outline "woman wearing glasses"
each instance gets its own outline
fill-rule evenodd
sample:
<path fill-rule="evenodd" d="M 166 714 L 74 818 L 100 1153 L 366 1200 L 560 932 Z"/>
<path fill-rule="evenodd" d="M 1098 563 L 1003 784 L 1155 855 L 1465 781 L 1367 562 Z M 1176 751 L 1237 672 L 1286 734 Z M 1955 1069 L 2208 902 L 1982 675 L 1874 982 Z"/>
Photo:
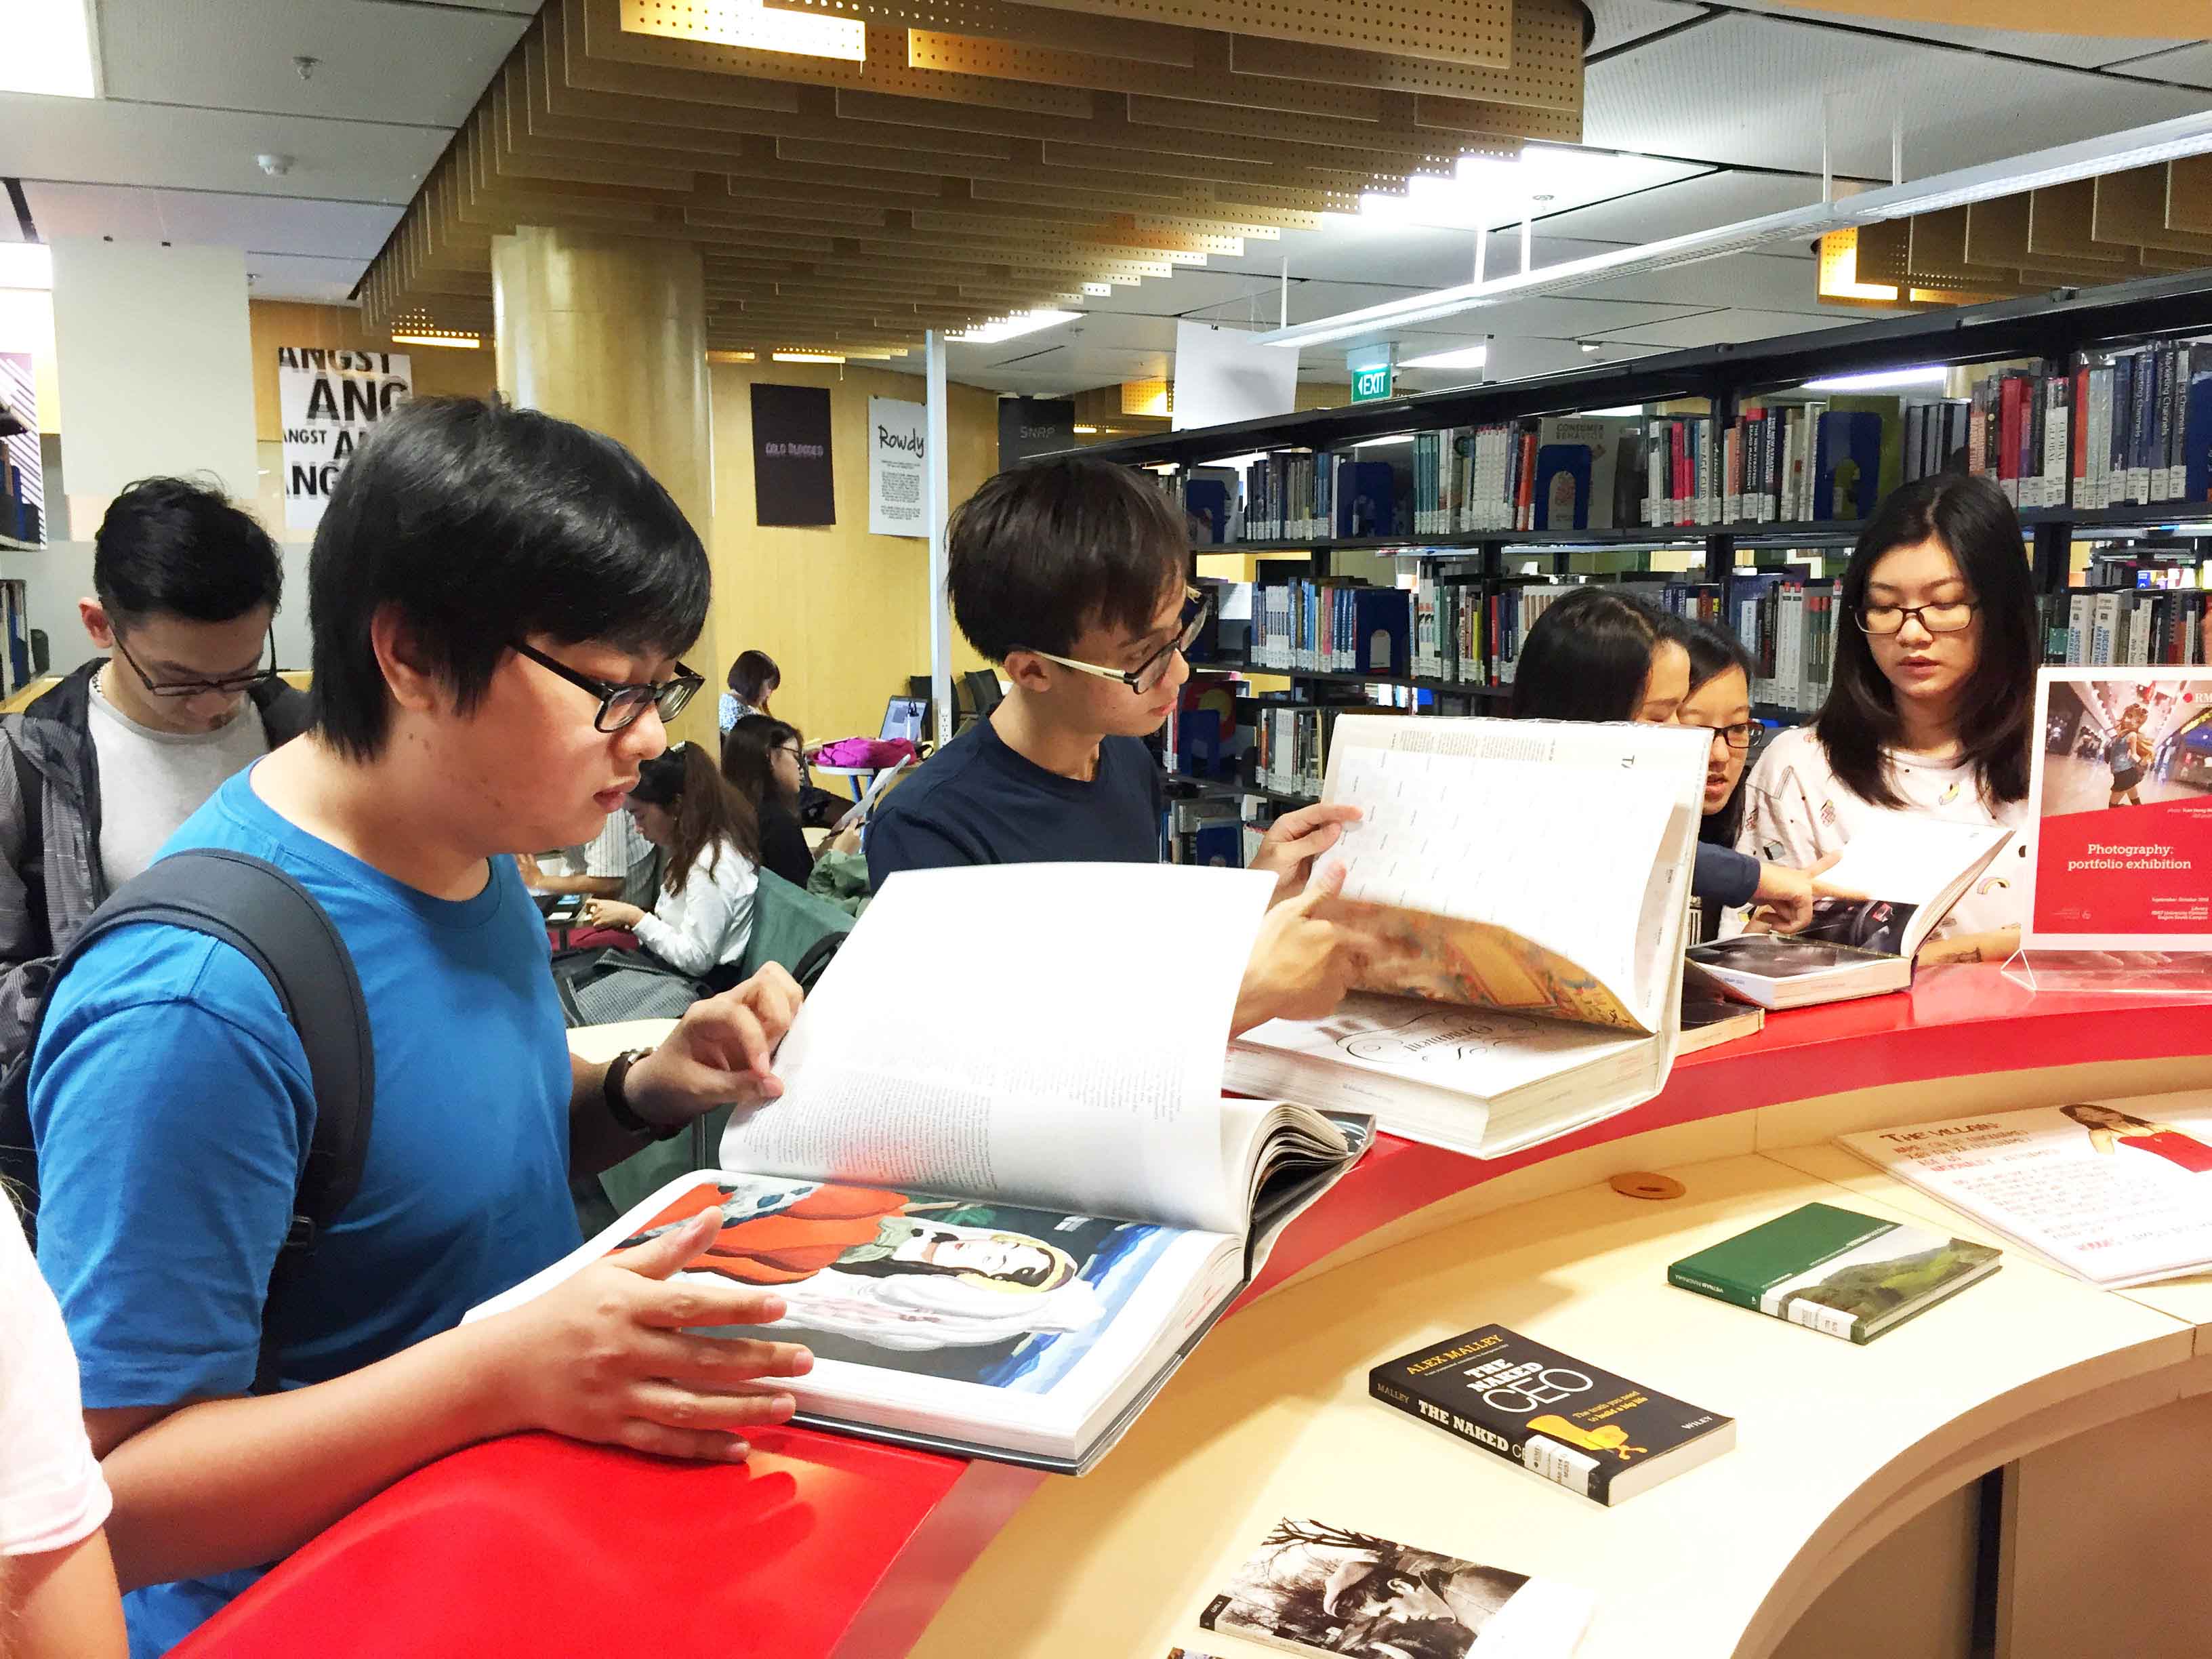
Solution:
<path fill-rule="evenodd" d="M 2038 647 L 2035 604 L 2017 515 L 1992 481 L 1948 473 L 1908 484 L 1886 498 L 1860 538 L 1837 592 L 1840 613 L 1830 692 L 1814 725 L 1783 733 L 1765 750 L 1746 786 L 1747 818 L 1738 845 L 1765 858 L 1801 862 L 1837 852 L 1881 813 L 1901 812 L 2014 829 L 2014 844 L 1932 933 L 1933 960 L 2007 955 L 2017 941 L 2021 890 L 2004 867 L 2024 855 Z"/>
<path fill-rule="evenodd" d="M 753 807 L 758 823 L 762 866 L 803 889 L 812 873 L 812 861 L 798 817 L 804 778 L 804 741 L 797 727 L 768 715 L 756 714 L 740 717 L 724 737 L 721 751 L 721 774 Z"/>
<path fill-rule="evenodd" d="M 1683 626 L 1630 594 L 1606 587 L 1584 587 L 1553 604 L 1540 616 L 1522 642 L 1516 669 L 1511 708 L 1515 718 L 1678 724 L 1697 678 Z M 1760 922 L 1777 931 L 1798 931 L 1812 921 L 1814 899 L 1828 890 L 1817 880 L 1820 867 L 1802 871 L 1747 856 L 1727 846 L 1700 842 L 1692 882 L 1702 918 L 1715 918 L 1724 909 L 1759 903 Z M 1716 750 L 1733 738 L 1717 738 Z"/>
<path fill-rule="evenodd" d="M 1690 690 L 1677 709 L 1677 723 L 1711 732 L 1699 841 L 1704 847 L 1734 849 L 1745 817 L 1742 781 L 1750 750 L 1760 725 L 1753 716 L 1750 697 L 1751 661 L 1735 636 L 1711 624 L 1691 619 L 1676 619 L 1673 628 L 1688 658 Z M 1698 929 L 1701 942 L 1719 935 L 1723 908 L 1715 904 L 1701 908 Z"/>

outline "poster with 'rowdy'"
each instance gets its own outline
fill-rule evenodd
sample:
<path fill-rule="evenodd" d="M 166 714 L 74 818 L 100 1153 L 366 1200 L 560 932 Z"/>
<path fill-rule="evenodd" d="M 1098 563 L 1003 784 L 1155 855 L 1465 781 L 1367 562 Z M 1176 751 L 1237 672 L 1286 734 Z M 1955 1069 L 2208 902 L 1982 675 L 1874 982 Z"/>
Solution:
<path fill-rule="evenodd" d="M 406 354 L 279 347 L 277 368 L 287 529 L 313 530 L 319 523 L 331 490 L 347 459 L 380 420 L 411 395 L 410 359 Z"/>

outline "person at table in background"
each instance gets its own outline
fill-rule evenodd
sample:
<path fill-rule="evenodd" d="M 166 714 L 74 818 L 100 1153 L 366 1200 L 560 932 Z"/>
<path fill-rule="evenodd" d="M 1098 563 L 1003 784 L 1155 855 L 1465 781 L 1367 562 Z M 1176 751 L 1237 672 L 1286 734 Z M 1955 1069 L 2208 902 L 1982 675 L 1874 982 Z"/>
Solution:
<path fill-rule="evenodd" d="M 9 1192 L 0 1187 L 0 1655 L 9 1659 L 125 1659 L 129 1647 L 116 1578 L 103 1528 L 112 1498 L 91 1449 L 81 1409 L 77 1366 L 59 1310 L 30 1253 Z"/>
<path fill-rule="evenodd" d="M 798 818 L 803 775 L 803 740 L 797 728 L 769 716 L 756 714 L 741 718 L 725 736 L 720 751 L 723 777 L 753 806 L 758 827 L 761 865 L 796 886 L 806 887 L 814 864 Z"/>
<path fill-rule="evenodd" d="M 753 714 L 768 714 L 771 698 L 781 684 L 780 668 L 766 653 L 750 649 L 737 656 L 727 672 L 725 692 L 720 696 L 718 708 L 719 732 L 726 735 L 739 720 Z"/>
<path fill-rule="evenodd" d="M 598 1065 L 570 1055 L 538 915 L 510 854 L 591 839 L 701 683 L 678 661 L 706 616 L 710 568 L 700 542 L 665 491 L 617 443 L 539 413 L 472 399 L 417 399 L 381 417 L 329 497 L 311 562 L 314 726 L 222 787 L 169 846 L 225 848 L 274 861 L 316 898 L 353 955 L 374 1051 L 374 1120 L 356 1194 L 267 1304 L 317 1114 L 306 1054 L 270 982 L 240 951 L 204 935 L 149 921 L 102 939 L 53 989 L 27 1080 L 40 1186 L 38 1250 L 80 1357 L 87 1426 L 115 1499 L 108 1532 L 140 1659 L 166 1652 L 278 1559 L 412 1469 L 470 1443 L 533 1428 L 668 1455 L 741 1457 L 744 1430 L 788 1418 L 792 1396 L 745 1381 L 801 1374 L 810 1357 L 783 1344 L 732 1346 L 681 1328 L 773 1322 L 784 1304 L 757 1291 L 660 1284 L 708 1243 L 711 1224 L 591 1268 L 527 1306 L 463 1327 L 461 1315 L 578 1247 L 570 1183 L 686 1128 L 713 1105 L 779 1095 L 770 1057 L 799 1000 L 780 968 L 690 1009 L 657 1048 Z M 264 1346 L 264 1320 L 277 1390 L 250 1395 Z"/>
<path fill-rule="evenodd" d="M 616 900 L 593 899 L 584 908 L 582 927 L 629 930 L 644 947 L 671 966 L 719 991 L 735 984 L 751 932 L 758 884 L 759 829 L 751 808 L 696 744 L 686 743 L 641 763 L 626 804 L 643 836 L 663 852 L 662 890 L 651 911 Z"/>
<path fill-rule="evenodd" d="M 1583 587 L 1547 606 L 1524 637 L 1515 668 L 1510 708 L 1513 718 L 1675 725 L 1692 687 L 1691 655 L 1674 622 L 1634 597 L 1609 587 Z M 1757 902 L 1760 921 L 1775 931 L 1794 932 L 1811 922 L 1814 899 L 1829 890 L 1818 880 L 1825 864 L 1804 871 L 1760 860 L 1700 840 L 1692 873 L 1692 893 L 1702 915 Z"/>
<path fill-rule="evenodd" d="M 1164 780 L 1145 738 L 1163 726 L 1190 670 L 1183 654 L 1204 623 L 1203 601 L 1187 586 L 1190 555 L 1186 524 L 1158 489 L 1125 466 L 1076 458 L 1018 468 L 993 477 L 954 513 L 948 526 L 948 597 L 963 634 L 1012 684 L 1005 700 L 908 776 L 878 811 L 864 840 L 873 891 L 906 869 L 1034 861 L 1156 862 L 1159 860 Z M 1237 1030 L 1279 1016 L 1313 1019 L 1334 1010 L 1375 945 L 1365 934 L 1313 915 L 1313 907 L 1342 884 L 1339 868 L 1308 878 L 1358 809 L 1318 804 L 1285 814 L 1268 830 L 1251 866 L 1275 878 L 1274 904 L 1247 969 Z"/>
<path fill-rule="evenodd" d="M 1919 961 L 2002 959 L 2016 949 L 2024 903 L 2024 884 L 2009 873 L 2028 853 L 2030 759 L 2039 645 L 2035 600 L 2017 514 L 1992 479 L 1948 473 L 1906 484 L 1882 501 L 1859 538 L 1838 586 L 1831 690 L 1814 724 L 1781 732 L 1765 750 L 1746 784 L 1747 812 L 1738 846 L 1763 858 L 1805 864 L 1842 850 L 1858 831 L 1893 812 L 2014 830 L 2015 840 L 1932 933 Z"/>
<path fill-rule="evenodd" d="M 541 854 L 519 854 L 516 860 L 526 885 L 534 892 L 618 898 L 634 904 L 648 903 L 659 881 L 658 850 L 640 834 L 629 813 L 618 811 L 610 815 L 605 826 L 593 840 Z"/>
<path fill-rule="evenodd" d="M 18 1055 L 57 958 L 113 888 L 143 871 L 155 853 L 228 776 L 305 729 L 308 699 L 276 678 L 270 623 L 282 599 L 283 571 L 276 544 L 255 520 L 218 492 L 181 479 L 152 478 L 131 485 L 109 505 L 94 538 L 94 596 L 77 605 L 85 631 L 101 652 L 20 713 L 0 721 L 0 1067 Z"/>

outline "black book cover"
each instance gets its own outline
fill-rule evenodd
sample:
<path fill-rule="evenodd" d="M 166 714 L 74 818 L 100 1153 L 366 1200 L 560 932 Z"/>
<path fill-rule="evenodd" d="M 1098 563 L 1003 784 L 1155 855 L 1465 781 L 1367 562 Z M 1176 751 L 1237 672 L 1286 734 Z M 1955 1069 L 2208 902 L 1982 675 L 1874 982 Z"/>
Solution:
<path fill-rule="evenodd" d="M 1706 1437 L 1733 1428 L 1733 1419 L 1673 1398 L 1495 1325 L 1486 1325 L 1375 1367 L 1370 1373 L 1370 1393 L 1379 1401 L 1603 1504 L 1614 1502 L 1616 1480 Z"/>

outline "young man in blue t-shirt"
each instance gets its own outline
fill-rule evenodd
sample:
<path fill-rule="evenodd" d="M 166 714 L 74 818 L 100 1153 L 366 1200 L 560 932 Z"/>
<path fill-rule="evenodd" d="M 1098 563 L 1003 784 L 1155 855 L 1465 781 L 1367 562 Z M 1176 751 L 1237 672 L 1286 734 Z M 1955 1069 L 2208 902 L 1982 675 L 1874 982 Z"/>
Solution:
<path fill-rule="evenodd" d="M 956 511 L 948 527 L 948 594 L 961 631 L 1012 683 L 1005 700 L 890 794 L 866 834 L 866 854 L 875 889 L 904 869 L 1033 861 L 1154 862 L 1158 859 L 1163 799 L 1160 769 L 1143 739 L 1164 724 L 1190 672 L 1182 653 L 1204 619 L 1188 585 L 1190 552 L 1186 527 L 1165 495 L 1129 468 L 1099 460 L 1076 459 L 1008 470 L 990 479 Z M 1252 956 L 1237 1012 L 1238 1030 L 1276 1016 L 1316 1018 L 1334 1008 L 1373 942 L 1310 914 L 1341 877 L 1309 887 L 1314 860 L 1334 844 L 1358 808 L 1321 804 L 1286 814 L 1272 826 L 1251 866 L 1276 876 L 1278 902 Z"/>
<path fill-rule="evenodd" d="M 34 1054 L 29 1097 L 40 1174 L 40 1253 L 81 1360 L 87 1423 L 115 1498 L 109 1528 L 137 1659 L 167 1651 L 277 1559 L 408 1471 L 471 1441 L 532 1427 L 680 1456 L 742 1457 L 744 1430 L 789 1416 L 792 1396 L 747 1381 L 801 1375 L 811 1360 L 792 1345 L 717 1341 L 682 1328 L 769 1322 L 783 1307 L 762 1291 L 659 1283 L 712 1241 L 711 1224 L 591 1269 L 521 1309 L 458 1329 L 460 1315 L 577 1246 L 569 1177 L 601 1170 L 717 1103 L 779 1093 L 769 1060 L 799 999 L 780 969 L 694 1008 L 658 1049 L 600 1066 L 572 1060 L 547 966 L 543 927 L 509 854 L 592 840 L 665 738 L 662 726 L 700 684 L 674 659 L 700 630 L 709 592 L 706 554 L 674 502 L 619 445 L 538 413 L 462 400 L 418 403 L 387 416 L 342 476 L 316 538 L 311 568 L 314 717 L 310 731 L 223 786 L 168 845 L 233 848 L 277 863 L 309 889 L 343 934 L 361 979 L 374 1046 L 374 1123 L 358 1194 L 319 1241 L 272 1332 L 282 1392 L 252 1395 L 270 1267 L 286 1236 L 316 1110 L 301 1044 L 264 977 L 239 953 L 200 934 L 149 923 L 103 939 L 59 985 Z"/>

